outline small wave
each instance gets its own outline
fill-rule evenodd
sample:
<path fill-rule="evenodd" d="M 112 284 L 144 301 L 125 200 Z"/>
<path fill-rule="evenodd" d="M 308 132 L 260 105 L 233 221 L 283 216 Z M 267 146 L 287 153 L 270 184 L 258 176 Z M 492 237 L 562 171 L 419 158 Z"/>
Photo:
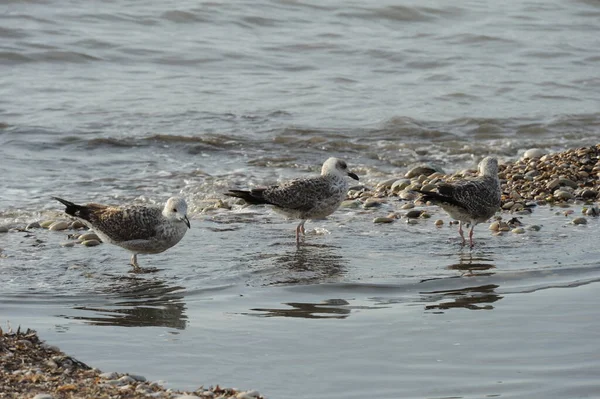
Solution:
<path fill-rule="evenodd" d="M 191 11 L 173 10 L 164 12 L 161 16 L 161 18 L 172 22 L 179 23 L 189 23 L 206 22 L 210 21 L 210 18 L 202 17 L 196 13 Z"/>
<path fill-rule="evenodd" d="M 26 57 L 31 61 L 38 61 L 63 62 L 82 63 L 86 63 L 92 61 L 99 61 L 103 59 L 91 55 L 79 52 L 71 51 L 52 50 L 48 51 L 29 53 Z"/>
<path fill-rule="evenodd" d="M 337 14 L 341 16 L 371 20 L 385 19 L 387 20 L 409 22 L 427 22 L 442 18 L 455 17 L 463 13 L 462 9 L 455 7 L 450 7 L 445 9 L 441 9 L 429 7 L 413 7 L 394 5 L 381 8 L 370 9 L 364 8 L 354 11 L 345 11 Z"/>

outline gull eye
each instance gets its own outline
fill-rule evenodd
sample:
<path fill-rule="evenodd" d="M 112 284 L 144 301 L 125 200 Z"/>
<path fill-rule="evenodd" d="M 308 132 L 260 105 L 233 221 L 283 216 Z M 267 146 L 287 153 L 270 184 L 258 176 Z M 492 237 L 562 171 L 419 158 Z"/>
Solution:
<path fill-rule="evenodd" d="M 173 212 L 177 212 L 177 209 L 175 208 L 173 208 Z"/>

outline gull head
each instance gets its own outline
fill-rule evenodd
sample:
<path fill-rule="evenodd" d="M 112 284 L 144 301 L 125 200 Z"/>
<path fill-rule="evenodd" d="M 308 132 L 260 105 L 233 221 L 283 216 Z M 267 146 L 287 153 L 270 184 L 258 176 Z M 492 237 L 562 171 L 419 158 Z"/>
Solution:
<path fill-rule="evenodd" d="M 171 221 L 178 222 L 182 222 L 186 224 L 189 229 L 191 225 L 187 216 L 187 203 L 183 198 L 179 197 L 170 197 L 166 203 L 162 213 L 164 217 Z"/>
<path fill-rule="evenodd" d="M 333 175 L 342 177 L 349 176 L 355 180 L 359 180 L 357 175 L 349 171 L 347 165 L 345 161 L 337 158 L 332 157 L 325 161 L 322 167 L 321 175 L 325 176 L 326 175 Z"/>
<path fill-rule="evenodd" d="M 486 176 L 497 177 L 498 173 L 498 160 L 494 157 L 486 157 L 481 160 L 478 166 L 480 176 Z"/>

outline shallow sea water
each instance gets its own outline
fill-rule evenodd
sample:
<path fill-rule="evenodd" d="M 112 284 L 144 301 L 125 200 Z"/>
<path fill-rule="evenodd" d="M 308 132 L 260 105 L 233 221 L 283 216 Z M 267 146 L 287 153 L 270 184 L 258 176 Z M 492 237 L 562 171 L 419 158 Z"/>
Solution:
<path fill-rule="evenodd" d="M 493 237 L 484 225 L 477 226 L 473 251 L 460 247 L 455 226 L 435 207 L 433 218 L 412 226 L 399 221 L 389 225 L 374 225 L 372 219 L 400 209 L 396 199 L 376 210 L 341 209 L 325 221 L 308 222 L 306 245 L 297 250 L 293 235 L 294 224 L 263 208 L 206 211 L 228 189 L 269 184 L 318 171 L 328 156 L 343 157 L 367 187 L 404 174 L 414 163 L 429 162 L 449 172 L 474 167 L 483 156 L 496 155 L 503 163 L 518 159 L 529 147 L 553 151 L 597 144 L 600 130 L 598 62 L 600 5 L 593 0 L 449 3 L 263 0 L 249 2 L 123 1 L 81 3 L 34 0 L 0 4 L 0 226 L 23 227 L 29 222 L 61 216 L 62 207 L 49 197 L 57 195 L 78 202 L 159 204 L 176 193 L 187 199 L 193 226 L 181 243 L 163 254 L 139 257 L 142 266 L 158 269 L 149 274 L 130 275 L 126 250 L 110 246 L 62 248 L 67 232 L 38 231 L 0 233 L 0 320 L 37 329 L 48 342 L 100 369 L 139 373 L 180 389 L 212 384 L 257 389 L 269 398 L 398 398 L 477 398 L 488 397 L 569 398 L 599 396 L 598 371 L 598 220 L 590 217 L 586 226 L 573 226 L 560 208 L 539 207 L 522 222 L 542 226 L 541 231 Z M 447 222 L 439 229 L 432 224 L 438 216 Z M 580 215 L 582 204 L 571 207 Z"/>
<path fill-rule="evenodd" d="M 455 226 L 434 227 L 432 218 L 411 226 L 399 221 L 390 225 L 373 225 L 369 220 L 390 210 L 339 212 L 326 221 L 309 222 L 305 245 L 296 249 L 292 224 L 271 213 L 255 214 L 255 222 L 222 223 L 233 217 L 227 213 L 192 220 L 192 228 L 180 244 L 164 254 L 140 257 L 143 266 L 160 269 L 150 274 L 129 274 L 127 252 L 112 246 L 62 248 L 57 245 L 65 239 L 65 232 L 6 233 L 3 237 L 18 241 L 5 246 L 1 285 L 7 289 L 1 296 L 3 318 L 38 330 L 42 337 L 80 359 L 104 370 L 130 371 L 166 381 L 167 386 L 190 389 L 215 383 L 258 390 L 269 397 L 282 398 L 305 397 L 341 398 L 380 397 L 432 398 L 527 397 L 594 397 L 598 391 L 598 324 L 596 304 L 600 267 L 594 245 L 600 226 L 595 218 L 584 226 L 573 226 L 560 208 L 539 207 L 522 223 L 542 225 L 541 231 L 493 236 L 483 224 L 477 227 L 475 249 L 461 248 Z M 42 248 L 40 258 L 16 254 L 11 248 L 22 248 L 38 241 Z M 399 202 L 386 205 L 392 210 Z"/>

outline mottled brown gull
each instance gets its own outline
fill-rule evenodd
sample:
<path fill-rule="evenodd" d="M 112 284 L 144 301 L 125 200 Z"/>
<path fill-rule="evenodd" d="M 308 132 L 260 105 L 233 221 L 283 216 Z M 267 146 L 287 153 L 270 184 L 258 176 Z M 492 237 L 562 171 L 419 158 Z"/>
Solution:
<path fill-rule="evenodd" d="M 177 244 L 183 237 L 190 225 L 187 215 L 187 204 L 183 198 L 175 197 L 169 198 L 163 209 L 158 207 L 133 205 L 121 206 L 110 206 L 91 203 L 84 205 L 78 205 L 66 200 L 56 197 L 52 197 L 65 205 L 67 214 L 75 217 L 94 230 L 99 237 L 105 242 L 117 245 L 132 252 L 131 264 L 136 272 L 141 270 L 137 261 L 137 254 L 154 254 L 163 252 Z"/>
<path fill-rule="evenodd" d="M 478 169 L 479 173 L 477 177 L 438 185 L 437 192 L 429 192 L 419 191 L 422 200 L 431 202 L 440 206 L 454 219 L 459 221 L 459 233 L 462 239 L 462 245 L 466 243 L 463 233 L 462 223 L 470 223 L 469 240 L 470 246 L 473 247 L 473 230 L 476 224 L 484 222 L 493 216 L 500 207 L 501 203 L 501 190 L 498 175 L 498 160 L 493 157 L 486 157 L 479 164 Z"/>
<path fill-rule="evenodd" d="M 320 176 L 294 179 L 275 186 L 264 188 L 256 188 L 249 191 L 239 190 L 231 190 L 224 195 L 241 198 L 250 204 L 266 204 L 274 206 L 274 210 L 290 218 L 301 220 L 296 229 L 296 243 L 300 244 L 300 233 L 305 234 L 304 223 L 309 219 L 320 219 L 332 214 L 346 197 L 349 188 L 347 176 L 357 180 L 359 176 L 349 171 L 345 161 L 335 158 L 330 158 L 323 164 Z"/>

